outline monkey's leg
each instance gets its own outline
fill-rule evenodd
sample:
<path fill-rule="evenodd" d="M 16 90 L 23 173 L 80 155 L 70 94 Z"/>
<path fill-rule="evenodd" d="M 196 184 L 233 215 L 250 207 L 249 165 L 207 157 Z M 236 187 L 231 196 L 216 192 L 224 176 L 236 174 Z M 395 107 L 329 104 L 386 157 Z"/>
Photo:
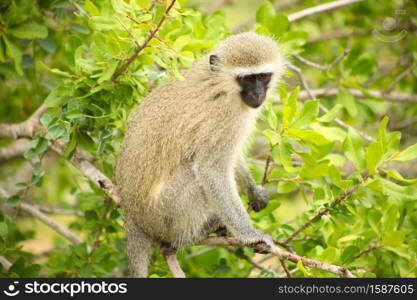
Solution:
<path fill-rule="evenodd" d="M 170 270 L 175 278 L 186 278 L 185 274 L 181 268 L 176 255 L 177 255 L 177 251 L 174 249 L 169 247 L 163 246 L 162 245 L 161 249 L 164 255 Z"/>
<path fill-rule="evenodd" d="M 152 239 L 148 236 L 139 228 L 130 222 L 130 226 L 126 226 L 127 246 L 127 250 L 129 266 L 130 273 L 132 277 L 142 278 L 146 278 L 148 275 L 148 271 L 149 261 L 151 256 L 152 244 Z"/>
<path fill-rule="evenodd" d="M 194 171 L 197 177 L 198 183 L 212 203 L 216 214 L 234 237 L 247 244 L 263 242 L 272 247 L 274 245 L 272 239 L 269 235 L 258 230 L 252 224 L 248 214 L 245 210 L 238 193 L 235 180 L 227 168 L 227 164 L 220 162 L 217 165 L 201 166 L 196 165 Z"/>
<path fill-rule="evenodd" d="M 267 192 L 263 187 L 258 185 L 252 177 L 250 171 L 245 162 L 241 156 L 238 161 L 235 169 L 237 182 L 239 186 L 241 191 L 247 194 L 249 198 L 249 203 L 252 208 L 256 211 L 260 211 L 266 207 L 269 201 L 269 196 Z"/>

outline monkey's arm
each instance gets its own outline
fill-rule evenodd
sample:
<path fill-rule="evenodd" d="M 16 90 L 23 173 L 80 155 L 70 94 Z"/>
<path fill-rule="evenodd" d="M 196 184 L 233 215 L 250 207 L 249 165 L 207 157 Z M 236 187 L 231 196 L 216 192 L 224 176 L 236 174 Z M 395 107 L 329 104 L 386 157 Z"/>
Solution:
<path fill-rule="evenodd" d="M 255 181 L 251 175 L 249 168 L 247 166 L 243 157 L 240 157 L 235 168 L 236 175 L 236 179 L 241 191 L 249 196 L 249 204 L 255 211 L 259 211 L 263 209 L 267 206 L 269 200 L 269 196 L 267 191 L 261 186 L 257 185 Z"/>
<path fill-rule="evenodd" d="M 213 207 L 216 213 L 231 234 L 238 239 L 247 244 L 262 242 L 266 243 L 268 245 L 273 245 L 272 239 L 269 235 L 258 230 L 252 224 L 248 214 L 245 210 L 238 193 L 236 183 L 232 173 L 227 171 L 220 165 L 218 168 L 213 166 L 200 168 L 197 171 L 199 183 Z"/>

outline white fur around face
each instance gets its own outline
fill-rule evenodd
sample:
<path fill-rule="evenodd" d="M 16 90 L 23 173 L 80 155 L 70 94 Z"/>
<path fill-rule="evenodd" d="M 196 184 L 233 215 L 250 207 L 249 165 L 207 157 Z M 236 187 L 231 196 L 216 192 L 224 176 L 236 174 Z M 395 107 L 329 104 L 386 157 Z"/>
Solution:
<path fill-rule="evenodd" d="M 233 75 L 238 76 L 244 76 L 252 74 L 269 73 L 274 73 L 277 71 L 277 67 L 279 67 L 275 64 L 267 64 L 263 65 L 251 68 L 236 68 L 232 69 L 232 71 Z"/>

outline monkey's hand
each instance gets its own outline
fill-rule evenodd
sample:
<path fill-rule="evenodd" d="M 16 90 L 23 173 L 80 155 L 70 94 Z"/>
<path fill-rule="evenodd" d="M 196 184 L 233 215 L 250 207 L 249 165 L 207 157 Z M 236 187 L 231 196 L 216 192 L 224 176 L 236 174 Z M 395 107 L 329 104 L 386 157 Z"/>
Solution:
<path fill-rule="evenodd" d="M 269 201 L 269 195 L 267 191 L 261 186 L 257 185 L 250 188 L 248 193 L 249 201 L 250 206 L 257 212 L 265 208 L 267 205 Z"/>
<path fill-rule="evenodd" d="M 236 235 L 235 237 L 244 243 L 258 250 L 254 251 L 265 254 L 269 252 L 269 251 L 272 247 L 276 247 L 272 237 L 268 234 L 261 231 L 257 229 L 253 228 L 253 230 L 250 236 L 242 236 Z"/>
<path fill-rule="evenodd" d="M 263 233 L 263 239 L 260 241 L 252 245 L 255 246 L 255 251 L 256 253 L 265 254 L 269 253 L 269 250 L 272 248 L 276 247 L 272 237 L 270 235 Z"/>

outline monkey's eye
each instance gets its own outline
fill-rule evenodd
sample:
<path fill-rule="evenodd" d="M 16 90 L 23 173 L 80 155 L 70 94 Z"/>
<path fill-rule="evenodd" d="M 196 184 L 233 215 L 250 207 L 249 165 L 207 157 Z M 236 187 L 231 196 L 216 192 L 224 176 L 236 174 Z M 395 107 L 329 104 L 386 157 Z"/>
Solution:
<path fill-rule="evenodd" d="M 269 81 L 271 77 L 271 73 L 259 73 L 261 74 L 257 74 L 257 79 L 260 81 Z"/>
<path fill-rule="evenodd" d="M 251 84 L 254 80 L 253 76 L 251 75 L 246 75 L 248 76 L 244 76 L 242 79 L 242 82 L 245 84 Z"/>

